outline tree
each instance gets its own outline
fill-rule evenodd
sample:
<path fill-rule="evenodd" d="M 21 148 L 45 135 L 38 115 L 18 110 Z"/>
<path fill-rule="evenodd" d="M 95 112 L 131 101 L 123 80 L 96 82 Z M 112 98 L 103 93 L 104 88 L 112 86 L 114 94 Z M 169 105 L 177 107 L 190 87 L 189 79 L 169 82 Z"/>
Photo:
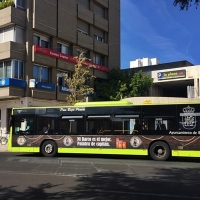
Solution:
<path fill-rule="evenodd" d="M 73 105 L 78 102 L 82 102 L 86 101 L 87 96 L 94 93 L 94 88 L 91 88 L 89 85 L 90 80 L 93 80 L 95 77 L 89 72 L 91 72 L 91 68 L 94 68 L 94 66 L 89 64 L 90 65 L 85 66 L 85 63 L 89 63 L 87 58 L 84 58 L 82 53 L 78 57 L 74 57 L 74 58 L 76 62 L 75 67 L 75 71 L 72 76 L 72 78 L 66 77 L 65 81 L 69 88 L 70 94 L 66 97 L 67 105 Z"/>
<path fill-rule="evenodd" d="M 15 6 L 14 1 L 12 0 L 2 0 L 0 3 L 0 10 L 10 6 Z"/>
<path fill-rule="evenodd" d="M 193 1 L 193 0 L 174 0 L 173 5 L 176 6 L 179 4 L 181 10 L 185 10 L 184 9 L 188 10 L 188 9 L 191 5 L 191 4 Z M 195 4 L 197 9 L 198 4 L 200 1 L 200 0 L 194 0 L 194 4 L 194 6 Z"/>
<path fill-rule="evenodd" d="M 142 71 L 141 71 L 137 73 L 133 72 L 129 72 L 125 70 L 121 70 L 117 68 L 115 68 L 110 71 L 108 80 L 106 80 L 102 83 L 98 82 L 96 82 L 97 93 L 100 99 L 103 100 L 119 100 L 123 98 L 133 97 L 138 96 L 142 96 L 146 94 L 153 83 L 153 79 L 151 78 L 147 75 L 142 73 Z"/>
<path fill-rule="evenodd" d="M 134 73 L 134 71 L 131 75 L 130 88 L 129 98 L 130 97 L 143 96 L 148 93 L 149 89 L 153 84 L 153 78 L 149 77 L 147 74 L 142 72 L 142 70 L 141 69 L 138 73 Z"/>

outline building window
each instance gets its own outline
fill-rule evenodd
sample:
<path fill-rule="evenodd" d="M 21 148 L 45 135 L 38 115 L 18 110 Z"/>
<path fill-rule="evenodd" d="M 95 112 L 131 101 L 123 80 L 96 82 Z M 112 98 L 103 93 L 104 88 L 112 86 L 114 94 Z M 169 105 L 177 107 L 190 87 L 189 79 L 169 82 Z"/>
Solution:
<path fill-rule="evenodd" d="M 95 54 L 93 57 L 93 63 L 100 65 L 103 65 L 103 56 Z"/>
<path fill-rule="evenodd" d="M 23 28 L 16 26 L 13 27 L 5 28 L 2 30 L 0 30 L 0 43 L 2 43 L 6 42 L 11 41 L 24 44 L 25 42 L 25 30 Z"/>
<path fill-rule="evenodd" d="M 12 78 L 11 65 L 11 61 L 3 61 L 5 62 L 0 62 L 0 78 Z"/>
<path fill-rule="evenodd" d="M 94 39 L 100 41 L 100 42 L 104 42 L 104 39 L 102 37 L 95 35 L 94 34 Z"/>
<path fill-rule="evenodd" d="M 48 37 L 38 35 L 34 35 L 33 38 L 33 44 L 36 45 L 46 48 L 49 48 L 50 45 L 48 44 L 50 44 L 49 39 Z"/>
<path fill-rule="evenodd" d="M 44 82 L 49 83 L 49 68 L 41 66 L 34 65 L 33 68 L 33 77 L 36 81 L 40 82 Z"/>
<path fill-rule="evenodd" d="M 88 53 L 88 51 L 79 49 L 77 51 L 77 56 L 80 56 L 81 53 L 84 58 L 89 58 Z"/>
<path fill-rule="evenodd" d="M 65 54 L 71 55 L 71 49 L 69 45 L 66 45 L 61 43 L 57 43 L 57 51 Z"/>
<path fill-rule="evenodd" d="M 88 24 L 81 21 L 78 21 L 78 23 L 77 28 L 78 26 L 77 31 L 83 34 L 88 35 L 89 29 L 89 25 Z"/>
<path fill-rule="evenodd" d="M 66 82 L 66 78 L 70 78 L 71 77 L 71 73 L 70 72 L 62 71 L 57 71 L 57 84 L 60 86 L 66 86 L 67 85 Z"/>
<path fill-rule="evenodd" d="M 94 32 L 94 39 L 100 41 L 100 42 L 104 42 L 104 32 L 103 31 L 99 29 L 95 29 Z"/>
<path fill-rule="evenodd" d="M 22 62 L 18 60 L 8 60 L 10 61 L 6 61 L 0 62 L 0 78 L 10 78 L 23 79 L 23 64 L 24 66 L 23 62 Z"/>
<path fill-rule="evenodd" d="M 78 5 L 79 5 L 89 10 L 90 8 L 90 0 L 79 0 L 77 1 Z"/>
<path fill-rule="evenodd" d="M 23 77 L 23 70 L 24 66 L 23 68 L 23 62 L 16 60 L 12 61 L 14 62 L 14 78 L 19 79 L 21 79 L 22 81 Z"/>
<path fill-rule="evenodd" d="M 25 29 L 21 28 L 23 27 L 15 26 L 15 35 L 14 33 L 15 39 L 14 38 L 15 42 L 23 44 L 25 44 Z"/>
<path fill-rule="evenodd" d="M 94 4 L 94 13 L 99 16 L 103 18 L 105 18 L 105 8 L 101 7 L 100 5 Z"/>
<path fill-rule="evenodd" d="M 88 33 L 80 29 L 77 30 L 77 31 L 83 34 L 88 35 Z"/>
<path fill-rule="evenodd" d="M 0 31 L 0 42 L 2 43 L 10 41 L 14 41 L 14 28 L 12 27 L 8 28 L 7 28 Z"/>
<path fill-rule="evenodd" d="M 16 0 L 14 1 L 15 3 L 15 7 L 23 10 L 26 8 L 25 4 L 25 0 Z"/>

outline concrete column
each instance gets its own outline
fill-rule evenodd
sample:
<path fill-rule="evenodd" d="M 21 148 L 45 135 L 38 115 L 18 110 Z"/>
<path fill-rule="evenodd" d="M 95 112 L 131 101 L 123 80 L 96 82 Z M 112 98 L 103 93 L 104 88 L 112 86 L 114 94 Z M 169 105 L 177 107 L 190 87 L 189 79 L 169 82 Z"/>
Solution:
<path fill-rule="evenodd" d="M 72 48 L 72 55 L 73 57 L 77 56 L 77 45 L 73 45 Z"/>
<path fill-rule="evenodd" d="M 1 123 L 0 127 L 2 127 L 0 129 L 1 133 L 5 133 L 6 131 L 10 131 L 8 130 L 7 129 L 7 109 L 6 108 L 2 108 L 1 111 Z"/>
<path fill-rule="evenodd" d="M 199 89 L 199 82 L 197 78 L 194 78 L 194 98 L 196 98 L 197 99 L 199 95 L 198 93 Z"/>
<path fill-rule="evenodd" d="M 24 69 L 25 79 L 27 83 L 28 86 L 29 84 L 29 80 L 33 78 L 33 69 L 32 56 L 33 38 L 33 13 L 33 2 L 32 0 L 28 0 L 26 1 L 27 11 L 26 30 L 26 54 L 27 52 L 26 59 L 24 65 Z M 26 87 L 25 92 L 25 96 L 30 97 L 31 95 L 31 91 L 29 87 Z"/>

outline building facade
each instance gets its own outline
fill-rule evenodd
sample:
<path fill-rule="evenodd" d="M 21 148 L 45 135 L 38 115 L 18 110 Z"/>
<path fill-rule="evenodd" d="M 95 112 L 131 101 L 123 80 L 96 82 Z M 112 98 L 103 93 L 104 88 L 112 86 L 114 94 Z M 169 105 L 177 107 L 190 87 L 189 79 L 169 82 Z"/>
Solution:
<path fill-rule="evenodd" d="M 91 73 L 98 78 L 106 79 L 109 70 L 115 67 L 120 67 L 120 0 L 14 0 L 15 6 L 11 6 L 0 10 L 0 94 L 1 130 L 8 130 L 8 120 L 12 107 L 37 106 L 66 105 L 66 96 L 68 92 L 68 88 L 64 81 L 66 77 L 70 77 L 74 71 L 74 61 L 73 57 L 83 53 L 85 57 L 92 59 L 85 65 L 92 64 L 96 66 Z"/>
<path fill-rule="evenodd" d="M 175 62 L 159 64 L 140 66 L 136 66 L 138 67 L 131 68 L 131 62 L 130 65 L 130 69 L 125 69 L 125 70 L 137 72 L 141 71 L 147 74 L 152 78 L 153 78 L 153 85 L 150 89 L 149 92 L 149 96 L 152 97 L 171 97 L 182 98 L 186 98 L 187 102 L 187 98 L 194 99 L 199 101 L 200 97 L 200 66 L 198 65 L 194 65 L 191 63 L 185 60 L 182 61 L 179 61 Z"/>

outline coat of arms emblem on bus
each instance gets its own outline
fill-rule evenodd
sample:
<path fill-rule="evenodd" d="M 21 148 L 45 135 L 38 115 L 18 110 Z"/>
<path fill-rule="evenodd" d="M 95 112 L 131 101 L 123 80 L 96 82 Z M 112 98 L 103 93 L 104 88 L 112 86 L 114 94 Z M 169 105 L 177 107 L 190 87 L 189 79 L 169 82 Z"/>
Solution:
<path fill-rule="evenodd" d="M 195 112 L 195 108 L 194 107 L 190 107 L 188 104 L 188 106 L 183 108 L 182 111 L 183 109 L 183 113 L 180 113 L 181 116 L 182 114 L 182 124 L 183 128 L 184 128 L 188 130 L 194 129 L 196 126 L 196 116 L 194 112 Z"/>

